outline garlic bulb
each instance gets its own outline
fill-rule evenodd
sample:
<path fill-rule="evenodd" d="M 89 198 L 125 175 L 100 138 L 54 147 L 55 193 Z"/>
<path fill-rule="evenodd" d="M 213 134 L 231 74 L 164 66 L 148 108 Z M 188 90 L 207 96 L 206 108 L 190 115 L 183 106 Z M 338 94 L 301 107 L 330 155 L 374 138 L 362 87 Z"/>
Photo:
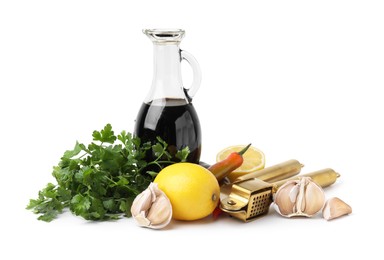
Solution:
<path fill-rule="evenodd" d="M 299 216 L 303 216 L 310 217 L 314 215 L 322 209 L 325 201 L 325 197 L 323 189 L 317 184 L 309 177 L 303 177 L 298 180 L 292 180 L 287 182 L 279 188 L 274 197 L 274 201 L 276 210 L 283 216 L 288 217 Z"/>
<path fill-rule="evenodd" d="M 156 183 L 151 183 L 146 190 L 145 190 L 136 197 L 132 204 L 131 211 L 133 217 L 139 226 L 141 226 L 155 229 L 159 229 L 163 228 L 170 223 L 172 216 L 172 206 L 168 198 L 163 191 L 159 189 Z"/>

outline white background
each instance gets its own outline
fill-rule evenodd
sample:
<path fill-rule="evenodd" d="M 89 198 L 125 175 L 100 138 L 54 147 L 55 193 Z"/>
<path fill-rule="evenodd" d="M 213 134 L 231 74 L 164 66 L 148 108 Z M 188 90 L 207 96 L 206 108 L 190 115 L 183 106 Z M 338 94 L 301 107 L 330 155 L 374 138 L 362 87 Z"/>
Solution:
<path fill-rule="evenodd" d="M 359 258 L 382 259 L 383 207 L 383 119 L 384 55 L 384 5 L 382 1 L 171 1 L 167 0 L 157 1 L 9 1 L 0 2 L 0 106 L 1 240 L 5 241 L 0 252 L 0 259 L 14 259 L 27 256 L 33 259 L 132 259 L 135 255 L 141 258 L 203 259 L 278 259 L 346 259 L 353 256 Z M 320 215 L 310 219 L 287 219 L 279 216 L 272 208 L 267 216 L 247 224 L 225 217 L 215 222 L 210 218 L 194 222 L 173 222 L 166 230 L 156 231 L 137 227 L 131 218 L 112 222 L 90 223 L 67 212 L 51 223 L 38 222 L 35 215 L 24 209 L 27 204 L 47 182 L 54 182 L 51 171 L 65 150 L 72 148 L 76 140 L 85 143 L 90 143 L 92 131 L 111 123 L 115 131 L 132 130 L 137 112 L 150 87 L 152 76 L 152 42 L 140 31 L 144 28 L 170 28 L 184 28 L 187 34 L 180 46 L 194 55 L 201 65 L 203 76 L 202 85 L 194 100 L 203 130 L 202 160 L 212 163 L 218 151 L 230 145 L 251 143 L 266 153 L 267 166 L 294 158 L 305 164 L 304 173 L 330 167 L 342 174 L 336 184 L 326 190 L 326 197 L 338 196 L 351 205 L 354 214 L 327 223 Z M 183 64 L 185 85 L 190 84 L 191 72 L 187 65 Z"/>

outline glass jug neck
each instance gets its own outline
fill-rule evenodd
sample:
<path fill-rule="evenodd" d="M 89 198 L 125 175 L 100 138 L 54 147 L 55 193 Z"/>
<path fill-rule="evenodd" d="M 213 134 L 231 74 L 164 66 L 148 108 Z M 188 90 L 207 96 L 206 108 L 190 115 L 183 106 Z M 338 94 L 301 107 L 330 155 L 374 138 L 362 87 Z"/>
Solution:
<path fill-rule="evenodd" d="M 187 99 L 184 92 L 181 77 L 181 60 L 180 51 L 178 43 L 169 44 L 158 44 L 154 43 L 154 67 L 152 85 L 150 92 L 145 101 L 147 103 L 155 100 L 176 99 L 184 99 L 187 103 Z"/>

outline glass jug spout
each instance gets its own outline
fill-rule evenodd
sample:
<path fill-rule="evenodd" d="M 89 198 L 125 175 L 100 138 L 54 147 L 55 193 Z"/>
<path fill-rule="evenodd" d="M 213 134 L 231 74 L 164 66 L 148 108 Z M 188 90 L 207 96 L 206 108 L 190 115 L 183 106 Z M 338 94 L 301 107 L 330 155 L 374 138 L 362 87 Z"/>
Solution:
<path fill-rule="evenodd" d="M 185 33 L 185 31 L 181 29 L 143 29 L 143 33 L 147 35 L 152 41 L 155 44 L 179 44 L 184 37 Z"/>

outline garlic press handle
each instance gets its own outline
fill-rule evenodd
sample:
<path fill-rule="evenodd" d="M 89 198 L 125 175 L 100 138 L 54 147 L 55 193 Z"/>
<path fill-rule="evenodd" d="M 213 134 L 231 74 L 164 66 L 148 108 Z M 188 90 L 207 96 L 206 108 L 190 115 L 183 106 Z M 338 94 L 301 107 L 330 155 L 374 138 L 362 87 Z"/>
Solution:
<path fill-rule="evenodd" d="M 336 182 L 337 178 L 340 177 L 340 174 L 329 168 L 324 169 L 313 172 L 301 175 L 296 176 L 285 180 L 278 181 L 273 183 L 277 188 L 281 186 L 285 183 L 290 180 L 296 180 L 302 177 L 311 177 L 314 182 L 318 184 L 322 187 L 326 187 L 331 185 Z"/>
<path fill-rule="evenodd" d="M 292 159 L 254 172 L 239 177 L 232 183 L 239 183 L 239 182 L 256 178 L 268 182 L 272 182 L 276 181 L 283 180 L 296 175 L 300 173 L 301 169 L 304 165 L 296 160 Z"/>

